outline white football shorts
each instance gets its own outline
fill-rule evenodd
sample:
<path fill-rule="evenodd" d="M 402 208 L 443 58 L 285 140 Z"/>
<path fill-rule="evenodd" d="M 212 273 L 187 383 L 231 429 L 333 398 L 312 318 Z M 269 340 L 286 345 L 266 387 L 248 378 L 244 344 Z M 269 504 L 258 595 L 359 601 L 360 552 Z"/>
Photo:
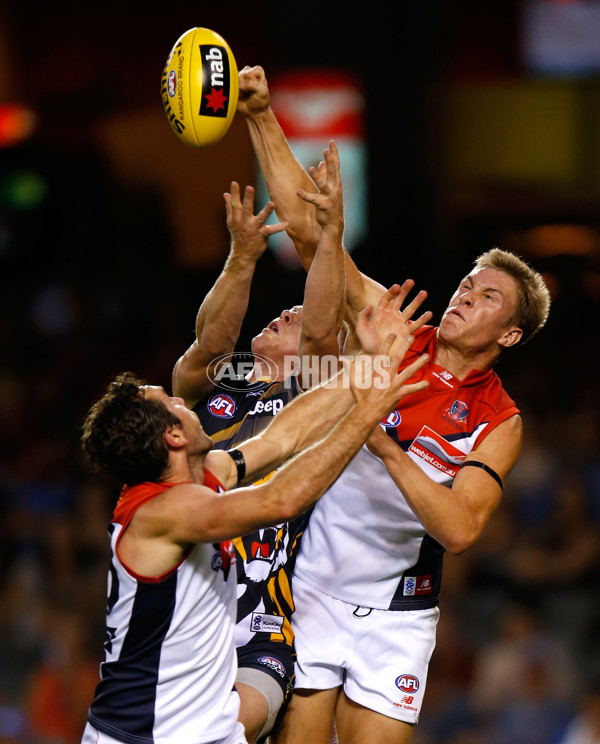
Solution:
<path fill-rule="evenodd" d="M 85 727 L 82 739 L 81 744 L 123 744 L 123 742 L 99 731 L 88 722 Z M 209 743 L 211 744 L 248 744 L 245 734 L 243 725 L 237 721 L 234 733 L 226 738 Z"/>
<path fill-rule="evenodd" d="M 418 721 L 425 690 L 428 667 L 435 645 L 436 628 L 439 616 L 439 607 L 424 610 L 392 611 L 359 607 L 331 597 L 294 576 L 293 591 L 295 610 L 292 619 L 297 657 L 295 668 L 295 688 L 324 690 L 342 686 L 347 697 L 365 707 L 392 718 L 413 724 Z"/>

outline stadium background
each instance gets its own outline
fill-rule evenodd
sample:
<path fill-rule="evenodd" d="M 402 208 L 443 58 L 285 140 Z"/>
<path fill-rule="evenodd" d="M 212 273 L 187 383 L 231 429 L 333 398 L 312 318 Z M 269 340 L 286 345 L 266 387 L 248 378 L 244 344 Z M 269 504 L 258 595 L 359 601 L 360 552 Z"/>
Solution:
<path fill-rule="evenodd" d="M 555 300 L 547 328 L 530 344 L 500 363 L 498 371 L 525 414 L 524 454 L 508 482 L 503 503 L 479 543 L 461 557 L 447 556 L 438 642 L 415 744 L 558 744 L 586 711 L 598 710 L 600 667 L 600 462 L 598 442 L 597 322 L 600 294 L 600 65 L 592 53 L 576 55 L 597 23 L 597 1 L 459 2 L 402 4 L 392 16 L 387 4 L 374 3 L 354 14 L 338 2 L 232 4 L 221 9 L 182 2 L 159 8 L 134 3 L 97 6 L 5 4 L 0 8 L 0 722 L 0 744 L 71 744 L 78 741 L 97 675 L 102 637 L 106 556 L 106 526 L 116 486 L 90 473 L 78 452 L 78 431 L 87 408 L 115 374 L 128 368 L 168 389 L 172 364 L 192 340 L 196 309 L 222 267 L 228 244 L 222 197 L 232 179 L 255 184 L 255 169 L 245 125 L 236 119 L 224 140 L 209 150 L 193 152 L 175 139 L 162 112 L 159 90 L 160 70 L 175 39 L 191 26 L 204 25 L 226 36 L 239 64 L 263 64 L 269 78 L 295 68 L 344 69 L 361 82 L 365 95 L 365 145 L 367 156 L 367 234 L 353 250 L 359 267 L 384 283 L 410 277 L 430 292 L 429 306 L 438 318 L 456 284 L 478 253 L 496 244 L 522 254 L 547 276 Z M 268 252 L 260 261 L 239 348 L 247 350 L 251 336 L 284 308 L 302 300 L 304 273 Z M 558 25 L 567 34 L 534 60 L 535 31 L 526 21 L 557 9 L 572 11 L 573 25 Z M 17 103 L 33 111 L 33 130 L 19 141 L 19 119 L 5 106 Z"/>

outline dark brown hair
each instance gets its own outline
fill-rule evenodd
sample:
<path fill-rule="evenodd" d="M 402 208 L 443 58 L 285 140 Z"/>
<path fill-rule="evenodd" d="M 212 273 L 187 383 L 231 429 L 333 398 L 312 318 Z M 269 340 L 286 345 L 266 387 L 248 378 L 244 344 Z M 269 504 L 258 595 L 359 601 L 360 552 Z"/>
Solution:
<path fill-rule="evenodd" d="M 182 422 L 159 401 L 144 397 L 143 387 L 145 383 L 129 371 L 119 375 L 108 387 L 103 397 L 93 404 L 83 425 L 82 448 L 93 466 L 101 468 L 124 484 L 133 485 L 146 481 L 153 482 L 159 481 L 164 474 L 168 464 L 168 452 L 163 436 L 166 429 Z"/>

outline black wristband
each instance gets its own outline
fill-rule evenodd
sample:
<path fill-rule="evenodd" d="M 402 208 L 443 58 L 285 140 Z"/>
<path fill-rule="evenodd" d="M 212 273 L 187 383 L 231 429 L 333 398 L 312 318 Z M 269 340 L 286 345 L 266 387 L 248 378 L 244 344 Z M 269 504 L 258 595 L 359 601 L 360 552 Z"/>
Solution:
<path fill-rule="evenodd" d="M 491 467 L 484 463 L 480 461 L 472 460 L 468 460 L 462 463 L 461 468 L 466 466 L 470 466 L 482 468 L 486 472 L 497 482 L 501 489 L 503 489 L 503 483 L 500 477 Z"/>
<path fill-rule="evenodd" d="M 236 465 L 238 478 L 238 483 L 242 482 L 245 476 L 246 471 L 246 467 L 244 455 L 240 450 L 236 449 L 231 449 L 226 451 L 231 457 Z"/>

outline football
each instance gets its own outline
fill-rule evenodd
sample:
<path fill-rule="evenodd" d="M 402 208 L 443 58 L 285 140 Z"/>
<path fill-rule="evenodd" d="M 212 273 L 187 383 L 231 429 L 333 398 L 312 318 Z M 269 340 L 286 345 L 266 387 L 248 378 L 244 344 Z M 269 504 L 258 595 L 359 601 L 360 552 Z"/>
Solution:
<path fill-rule="evenodd" d="M 185 32 L 175 43 L 168 57 L 162 73 L 161 86 L 162 103 L 170 125 L 179 139 L 188 145 L 197 148 L 208 147 L 220 141 L 229 128 L 236 112 L 239 89 L 238 71 L 235 59 L 229 46 L 222 36 L 208 28 L 194 27 Z"/>

